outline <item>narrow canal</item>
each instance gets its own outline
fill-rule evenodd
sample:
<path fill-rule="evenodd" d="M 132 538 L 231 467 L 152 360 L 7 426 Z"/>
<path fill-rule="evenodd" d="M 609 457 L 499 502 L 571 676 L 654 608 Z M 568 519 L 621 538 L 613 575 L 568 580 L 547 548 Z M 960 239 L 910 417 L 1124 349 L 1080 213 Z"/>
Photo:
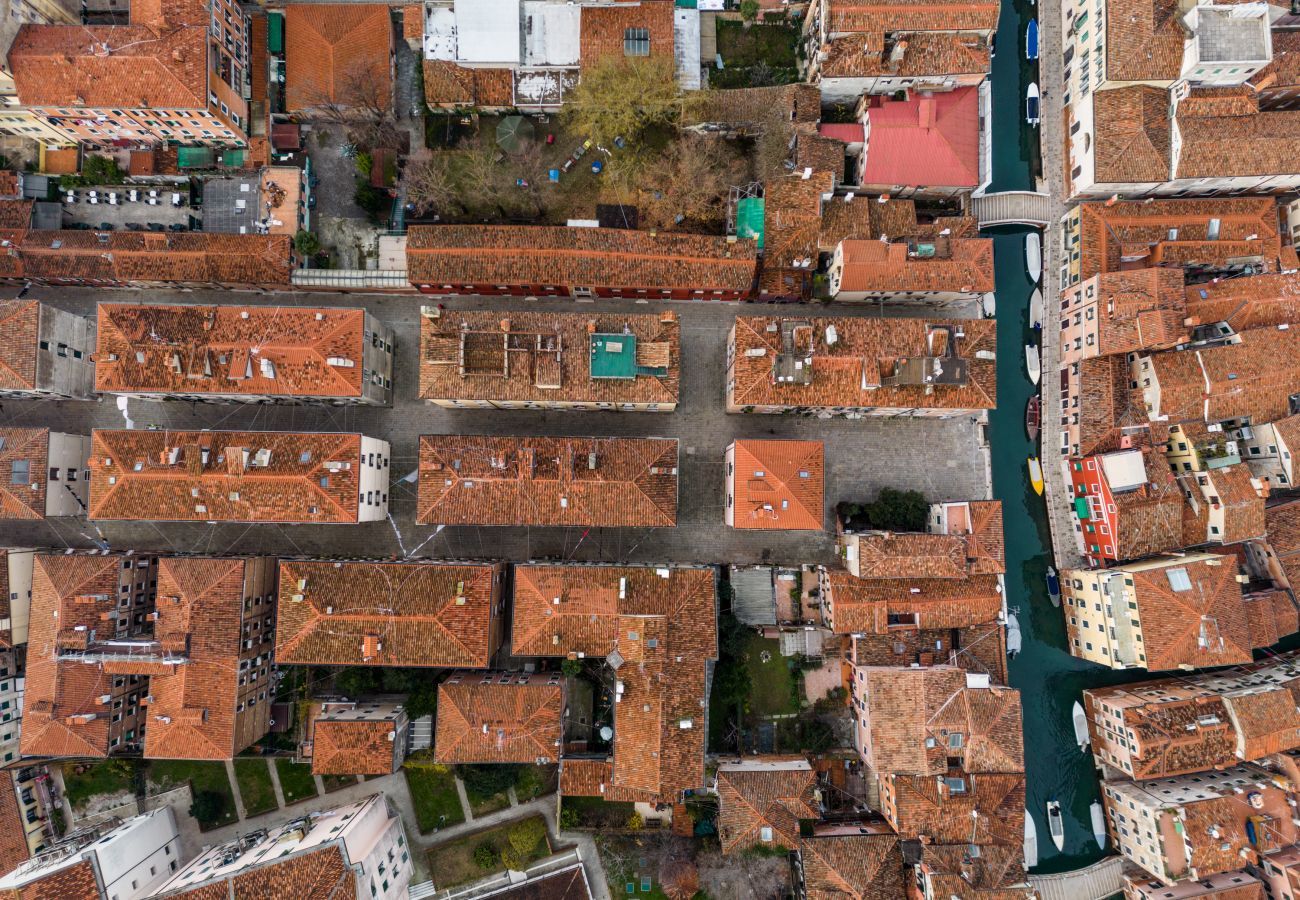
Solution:
<path fill-rule="evenodd" d="M 1082 752 L 1075 741 L 1071 713 L 1084 688 L 1140 678 L 1142 673 L 1123 676 L 1073 658 L 1067 651 L 1064 621 L 1060 609 L 1052 606 L 1046 587 L 1046 570 L 1052 559 L 1045 504 L 1029 485 L 1025 461 L 1039 451 L 1028 439 L 1024 423 L 1026 404 L 1036 389 L 1028 377 L 1024 346 L 1032 338 L 1027 307 L 1033 287 L 1026 273 L 1024 240 L 1028 228 L 999 228 L 988 232 L 995 240 L 996 315 L 998 322 L 998 405 L 990 417 L 993 493 L 1004 506 L 1007 604 L 1016 613 L 1022 635 L 1022 651 L 1010 664 L 1010 683 L 1022 693 L 1027 783 L 1026 807 L 1037 827 L 1038 873 L 1068 871 L 1093 863 L 1104 854 L 1093 838 L 1089 808 L 1100 790 L 1090 754 Z M 1026 0 L 1004 0 L 992 70 L 992 183 L 988 191 L 1033 190 L 1039 166 L 1038 133 L 1025 122 L 1024 98 L 1027 85 L 1037 79 L 1036 66 L 1025 60 L 1025 34 L 1028 23 L 1040 10 Z M 1064 852 L 1056 851 L 1045 822 L 1047 801 L 1059 800 L 1065 822 Z M 1058 477 L 1054 459 L 1045 460 L 1045 478 Z M 1051 303 L 1051 273 L 1044 273 L 1044 293 Z M 1044 382 L 1055 383 L 1046 373 Z"/>

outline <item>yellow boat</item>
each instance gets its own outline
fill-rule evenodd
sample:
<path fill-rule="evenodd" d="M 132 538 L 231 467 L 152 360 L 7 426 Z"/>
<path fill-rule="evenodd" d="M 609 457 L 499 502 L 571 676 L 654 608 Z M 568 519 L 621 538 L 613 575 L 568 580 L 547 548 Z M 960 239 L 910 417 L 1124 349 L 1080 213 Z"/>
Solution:
<path fill-rule="evenodd" d="M 1028 466 L 1031 485 L 1038 495 L 1042 495 L 1044 490 L 1044 484 L 1041 466 L 1037 457 L 1030 457 L 1028 460 Z"/>

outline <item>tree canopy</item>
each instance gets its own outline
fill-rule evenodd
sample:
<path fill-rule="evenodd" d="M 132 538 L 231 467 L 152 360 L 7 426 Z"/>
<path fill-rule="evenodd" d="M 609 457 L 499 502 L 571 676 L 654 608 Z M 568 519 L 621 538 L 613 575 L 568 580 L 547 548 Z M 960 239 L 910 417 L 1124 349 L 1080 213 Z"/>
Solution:
<path fill-rule="evenodd" d="M 562 113 L 566 126 L 575 133 L 585 135 L 598 144 L 607 145 L 620 136 L 632 143 L 649 127 L 674 123 L 681 113 L 680 91 L 676 81 L 674 63 L 672 57 L 623 58 L 612 57 L 584 70 L 580 83 L 566 97 Z"/>

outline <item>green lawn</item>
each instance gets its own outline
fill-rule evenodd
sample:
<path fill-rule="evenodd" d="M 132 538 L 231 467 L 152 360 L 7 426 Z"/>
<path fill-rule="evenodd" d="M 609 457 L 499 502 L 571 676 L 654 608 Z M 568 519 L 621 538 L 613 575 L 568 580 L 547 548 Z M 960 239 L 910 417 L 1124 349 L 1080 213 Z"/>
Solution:
<path fill-rule="evenodd" d="M 132 764 L 125 760 L 107 760 L 90 764 L 66 762 L 62 764 L 62 769 L 67 798 L 74 808 L 79 807 L 92 797 L 132 790 L 133 784 L 132 778 L 133 768 Z M 78 773 L 77 769 L 85 770 Z"/>
<path fill-rule="evenodd" d="M 285 758 L 276 758 L 275 763 L 280 783 L 286 805 L 318 797 L 314 779 L 309 765 L 297 763 Z"/>
<path fill-rule="evenodd" d="M 358 783 L 356 776 L 348 775 L 323 775 L 322 780 L 325 792 L 328 794 L 346 787 L 352 786 Z"/>
<path fill-rule="evenodd" d="M 200 819 L 201 830 L 205 830 L 233 823 L 237 820 L 237 814 L 228 776 L 223 763 L 173 760 L 153 760 L 148 763 L 150 779 L 164 788 L 190 783 L 193 795 L 209 794 L 214 796 L 214 808 L 211 814 Z"/>
<path fill-rule="evenodd" d="M 429 867 L 436 887 L 441 890 L 474 881 L 505 870 L 506 866 L 501 860 L 501 854 L 509 848 L 508 834 L 520 824 L 518 820 L 500 826 L 471 834 L 457 840 L 434 846 L 428 852 Z M 550 855 L 549 840 L 543 839 L 534 849 L 516 861 L 516 865 L 524 867 Z M 478 864 L 474 858 L 476 849 L 482 846 L 492 847 L 493 864 L 485 867 Z M 538 816 L 529 818 L 542 819 Z"/>
<path fill-rule="evenodd" d="M 470 802 L 471 812 L 477 818 L 506 808 L 510 805 L 507 793 L 499 793 L 484 797 L 475 795 L 467 791 L 467 797 Z"/>
<path fill-rule="evenodd" d="M 268 761 L 264 758 L 242 758 L 234 760 L 237 781 L 247 816 L 253 816 L 274 810 L 278 807 L 268 768 Z"/>
<path fill-rule="evenodd" d="M 428 833 L 437 828 L 453 826 L 465 820 L 451 771 L 444 766 L 406 766 L 404 771 L 421 833 Z"/>
<path fill-rule="evenodd" d="M 558 779 L 558 767 L 554 765 L 525 765 L 516 779 L 515 788 L 517 798 L 520 803 L 525 803 L 539 796 L 552 793 L 557 789 Z"/>
<path fill-rule="evenodd" d="M 635 810 L 634 803 L 606 801 L 598 797 L 563 796 L 561 800 L 561 816 L 560 820 L 564 827 L 590 828 L 594 829 L 611 828 L 624 829 Z"/>
<path fill-rule="evenodd" d="M 722 58 L 725 68 L 721 70 L 714 69 L 709 72 L 709 86 L 717 88 L 733 88 L 791 83 L 798 80 L 797 61 L 797 47 L 800 29 L 786 23 L 765 23 L 745 27 L 743 23 L 719 18 L 716 25 L 717 49 Z"/>
<path fill-rule="evenodd" d="M 745 650 L 747 667 L 751 677 L 750 712 L 757 717 L 798 712 L 798 707 L 792 700 L 794 679 L 789 667 L 789 660 L 780 654 L 778 641 L 753 635 L 749 640 Z M 763 662 L 765 652 L 768 660 Z"/>

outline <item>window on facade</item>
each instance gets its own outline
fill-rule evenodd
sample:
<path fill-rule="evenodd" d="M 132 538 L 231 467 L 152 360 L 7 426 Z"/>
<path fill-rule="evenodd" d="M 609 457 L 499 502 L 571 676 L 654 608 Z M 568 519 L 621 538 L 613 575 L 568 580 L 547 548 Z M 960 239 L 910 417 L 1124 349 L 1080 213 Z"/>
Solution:
<path fill-rule="evenodd" d="M 650 50 L 650 39 L 648 29 L 644 28 L 625 28 L 624 47 L 626 56 L 649 56 Z"/>

